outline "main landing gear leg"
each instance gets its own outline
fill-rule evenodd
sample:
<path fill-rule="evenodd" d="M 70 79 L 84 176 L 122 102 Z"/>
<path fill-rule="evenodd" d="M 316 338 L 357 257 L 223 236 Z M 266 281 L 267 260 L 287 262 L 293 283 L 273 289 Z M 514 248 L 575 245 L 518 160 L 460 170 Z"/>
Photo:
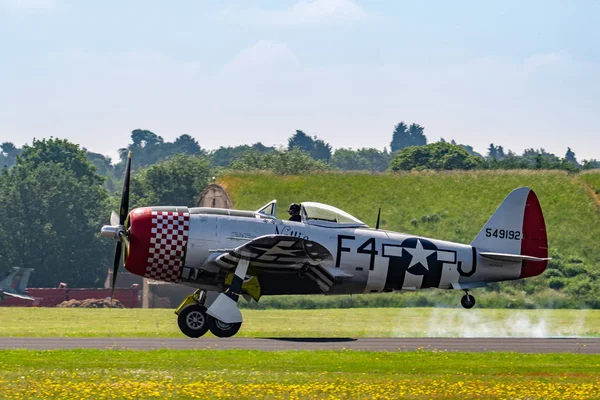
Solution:
<path fill-rule="evenodd" d="M 475 304 L 475 298 L 471 295 L 469 294 L 468 290 L 465 290 L 465 294 L 466 293 L 461 299 L 461 305 L 466 309 L 471 309 Z"/>
<path fill-rule="evenodd" d="M 236 268 L 230 287 L 223 293 L 221 293 L 207 311 L 209 328 L 211 332 L 218 337 L 230 337 L 236 334 L 240 329 L 242 322 L 242 316 L 237 304 L 239 296 L 242 292 L 242 285 L 248 269 L 249 261 L 245 259 L 241 259 Z"/>
<path fill-rule="evenodd" d="M 175 313 L 178 317 L 178 324 L 181 331 L 188 337 L 197 338 L 205 334 L 209 329 L 207 310 L 205 306 L 206 292 L 198 289 L 192 294 L 186 297 L 179 307 L 175 311 Z"/>

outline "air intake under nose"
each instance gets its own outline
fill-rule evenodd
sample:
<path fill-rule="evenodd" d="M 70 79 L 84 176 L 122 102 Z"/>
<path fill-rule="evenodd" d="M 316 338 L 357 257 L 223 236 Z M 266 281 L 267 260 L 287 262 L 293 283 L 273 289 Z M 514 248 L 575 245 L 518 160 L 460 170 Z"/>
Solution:
<path fill-rule="evenodd" d="M 171 282 L 179 282 L 181 273 L 185 260 L 185 255 L 189 234 L 189 213 L 187 208 L 163 208 L 159 207 L 149 208 L 134 209 L 130 215 L 131 224 L 130 233 L 130 252 L 126 267 L 131 273 L 152 279 Z"/>

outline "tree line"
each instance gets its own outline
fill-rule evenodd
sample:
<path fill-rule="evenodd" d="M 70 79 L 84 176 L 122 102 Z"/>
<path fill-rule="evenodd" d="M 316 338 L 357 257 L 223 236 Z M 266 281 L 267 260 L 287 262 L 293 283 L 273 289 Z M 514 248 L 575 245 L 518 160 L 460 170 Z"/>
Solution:
<path fill-rule="evenodd" d="M 299 129 L 287 139 L 287 146 L 267 146 L 259 142 L 253 144 L 236 146 L 224 146 L 212 151 L 205 150 L 196 139 L 185 133 L 169 143 L 151 130 L 137 129 L 131 132 L 131 142 L 127 147 L 119 149 L 119 159 L 115 164 L 111 159 L 100 154 L 86 151 L 87 156 L 99 173 L 107 178 L 106 185 L 111 192 L 118 189 L 128 151 L 134 151 L 133 169 L 145 168 L 179 154 L 203 157 L 210 167 L 217 170 L 226 169 L 247 171 L 258 170 L 268 170 L 283 174 L 299 174 L 322 170 L 361 171 L 378 172 L 389 171 L 473 169 L 558 169 L 573 172 L 587 169 L 600 168 L 600 160 L 578 160 L 569 146 L 563 158 L 548 152 L 543 148 L 525 150 L 521 155 L 506 149 L 501 145 L 490 144 L 485 155 L 475 152 L 472 146 L 442 139 L 433 143 L 429 143 L 423 126 L 413 123 L 409 125 L 402 121 L 394 126 L 389 149 L 363 148 L 359 149 L 339 148 L 334 150 L 330 144 Z M 0 166 L 12 167 L 23 150 L 6 141 L 0 145 Z"/>

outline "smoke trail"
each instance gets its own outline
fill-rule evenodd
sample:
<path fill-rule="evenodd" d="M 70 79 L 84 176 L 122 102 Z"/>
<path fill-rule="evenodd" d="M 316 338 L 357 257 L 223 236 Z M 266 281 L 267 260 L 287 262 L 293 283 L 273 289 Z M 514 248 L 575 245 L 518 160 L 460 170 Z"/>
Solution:
<path fill-rule="evenodd" d="M 440 309 L 436 308 L 431 310 L 424 336 L 431 337 L 529 337 L 534 338 L 563 337 L 567 336 L 576 337 L 585 334 L 585 327 L 586 311 L 571 311 L 577 313 L 575 319 L 571 316 L 565 317 L 561 310 L 480 310 Z"/>

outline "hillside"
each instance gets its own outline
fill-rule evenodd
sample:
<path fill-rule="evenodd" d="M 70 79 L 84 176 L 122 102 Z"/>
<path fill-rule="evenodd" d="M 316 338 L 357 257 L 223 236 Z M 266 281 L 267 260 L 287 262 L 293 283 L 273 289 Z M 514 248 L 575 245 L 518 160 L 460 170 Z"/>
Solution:
<path fill-rule="evenodd" d="M 223 176 L 218 180 L 228 191 L 237 209 L 256 209 L 276 197 L 279 203 L 278 216 L 287 219 L 287 206 L 292 202 L 317 201 L 333 205 L 349 212 L 372 226 L 376 223 L 377 207 L 382 207 L 382 228 L 464 243 L 469 243 L 511 190 L 520 186 L 529 186 L 537 193 L 545 215 L 551 250 L 557 250 L 560 254 L 577 256 L 600 263 L 600 212 L 593 198 L 579 176 L 553 171 L 520 171 L 516 172 L 494 171 L 472 172 L 384 174 L 379 175 L 334 173 L 305 176 L 280 176 L 267 174 Z M 584 174 L 591 184 L 597 181 L 600 189 L 600 174 Z"/>
<path fill-rule="evenodd" d="M 588 186 L 594 190 L 596 194 L 600 196 L 600 170 L 592 170 L 581 174 L 581 178 Z"/>
<path fill-rule="evenodd" d="M 328 173 L 305 176 L 283 176 L 268 174 L 235 174 L 220 177 L 218 182 L 228 190 L 236 209 L 256 209 L 274 198 L 278 199 L 280 218 L 287 218 L 286 208 L 291 202 L 316 201 L 333 205 L 349 212 L 371 226 L 375 225 L 378 207 L 382 207 L 382 228 L 446 240 L 469 243 L 511 190 L 521 186 L 528 186 L 537 192 L 546 220 L 551 254 L 555 259 L 545 274 L 540 278 L 516 285 L 528 294 L 545 292 L 548 302 L 561 298 L 572 305 L 600 307 L 600 266 L 600 207 L 590 187 L 600 190 L 600 172 L 593 172 L 577 175 L 556 171 L 477 171 L 473 172 L 427 172 L 392 174 Z M 548 287 L 561 290 L 556 292 Z"/>

